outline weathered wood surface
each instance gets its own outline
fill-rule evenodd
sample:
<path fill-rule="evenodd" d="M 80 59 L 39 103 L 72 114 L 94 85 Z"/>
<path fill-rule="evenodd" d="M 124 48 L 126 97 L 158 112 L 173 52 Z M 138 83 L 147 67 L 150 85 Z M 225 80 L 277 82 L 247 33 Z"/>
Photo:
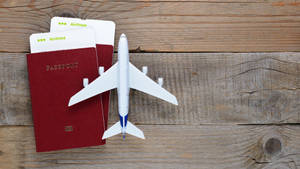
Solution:
<path fill-rule="evenodd" d="M 144 131 L 147 139 L 142 140 L 129 136 L 124 141 L 119 137 L 112 137 L 105 146 L 99 146 L 73 149 L 43 153 L 35 153 L 33 127 L 13 127 L 6 126 L 0 128 L 0 165 L 2 169 L 29 169 L 40 168 L 45 169 L 49 168 L 62 169 L 77 169 L 81 168 L 88 169 L 104 168 L 119 169 L 151 168 L 178 169 L 198 169 L 237 168 L 241 169 L 252 168 L 279 169 L 297 169 L 300 165 L 300 127 L 287 125 L 283 126 L 197 126 L 172 125 L 143 125 L 139 127 Z"/>
<path fill-rule="evenodd" d="M 164 77 L 164 87 L 176 96 L 179 102 L 179 106 L 177 107 L 155 98 L 137 91 L 131 91 L 130 104 L 130 121 L 140 124 L 191 124 L 195 125 L 204 124 L 239 124 L 300 123 L 300 53 L 203 53 L 199 54 L 193 53 L 182 53 L 178 54 L 172 53 L 136 53 L 131 55 L 131 61 L 140 68 L 143 65 L 149 65 L 149 76 L 154 79 L 160 76 Z M 31 125 L 32 123 L 29 88 L 25 54 L 14 54 L 2 53 L 0 56 L 0 124 L 7 125 Z M 110 119 L 112 123 L 118 120 L 116 92 L 112 92 Z"/>
<path fill-rule="evenodd" d="M 64 16 L 86 18 L 112 20 L 116 22 L 117 26 L 116 38 L 123 32 L 127 34 L 129 38 L 130 49 L 134 50 L 157 51 L 178 51 L 182 52 L 187 51 L 225 51 L 229 52 L 274 51 L 300 51 L 300 1 L 290 0 L 267 0 L 263 1 L 255 0 L 211 0 L 175 1 L 144 0 L 128 1 L 102 1 L 98 0 L 88 1 L 69 1 L 52 0 L 34 1 L 25 0 L 19 1 L 15 0 L 5 1 L 0 1 L 0 51 L 5 52 L 28 52 L 29 48 L 28 39 L 30 34 L 49 31 L 49 25 L 51 17 L 56 16 Z"/>
<path fill-rule="evenodd" d="M 300 168 L 300 53 L 139 53 L 131 54 L 131 61 L 140 68 L 144 65 L 149 65 L 149 76 L 154 79 L 160 76 L 164 77 L 164 87 L 176 95 L 179 101 L 178 108 L 160 100 L 136 91 L 131 91 L 130 110 L 130 120 L 145 132 L 147 140 L 140 140 L 130 136 L 124 141 L 119 137 L 111 137 L 105 146 L 101 146 L 42 153 L 36 153 L 32 123 L 30 99 L 25 53 L 29 52 L 29 34 L 49 31 L 50 18 L 54 16 L 61 16 L 113 20 L 117 25 L 116 40 L 123 31 L 129 38 L 130 49 L 134 52 L 205 52 L 300 51 L 300 2 L 293 0 L 195 0 L 189 1 L 163 0 L 102 1 L 98 0 L 54 1 L 5 0 L 0 3 L 0 169 L 32 169 L 37 168 L 74 169 L 83 168 L 87 169 L 104 168 L 177 168 L 183 169 L 204 168 L 234 168 L 295 169 Z M 117 112 L 116 92 L 112 92 L 111 107 L 109 123 L 118 121 Z"/>

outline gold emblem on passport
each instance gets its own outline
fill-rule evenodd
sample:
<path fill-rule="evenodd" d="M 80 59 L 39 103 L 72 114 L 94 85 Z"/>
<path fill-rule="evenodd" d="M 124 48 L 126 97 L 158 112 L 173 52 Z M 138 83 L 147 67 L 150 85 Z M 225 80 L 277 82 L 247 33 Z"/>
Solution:
<path fill-rule="evenodd" d="M 73 130 L 73 126 L 65 126 L 64 129 L 65 132 L 72 132 Z"/>

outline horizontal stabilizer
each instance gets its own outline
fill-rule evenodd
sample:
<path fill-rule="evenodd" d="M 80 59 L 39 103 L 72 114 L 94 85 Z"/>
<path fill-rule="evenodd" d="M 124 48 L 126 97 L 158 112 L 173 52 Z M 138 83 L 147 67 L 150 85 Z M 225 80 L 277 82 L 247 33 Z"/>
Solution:
<path fill-rule="evenodd" d="M 120 122 L 115 123 L 112 127 L 111 127 L 107 130 L 105 131 L 103 136 L 102 139 L 105 139 L 121 133 L 121 127 Z"/>
<path fill-rule="evenodd" d="M 127 133 L 136 137 L 143 139 L 145 139 L 143 131 L 142 131 L 130 122 L 128 121 L 127 120 L 126 133 Z"/>
<path fill-rule="evenodd" d="M 143 131 L 142 131 L 132 124 L 131 122 L 127 121 L 127 125 L 125 131 L 127 133 L 136 137 L 143 139 L 145 139 Z M 121 133 L 122 132 L 122 128 L 120 124 L 120 122 L 115 123 L 112 127 L 111 127 L 107 130 L 105 131 L 103 136 L 102 139 L 105 139 Z"/>

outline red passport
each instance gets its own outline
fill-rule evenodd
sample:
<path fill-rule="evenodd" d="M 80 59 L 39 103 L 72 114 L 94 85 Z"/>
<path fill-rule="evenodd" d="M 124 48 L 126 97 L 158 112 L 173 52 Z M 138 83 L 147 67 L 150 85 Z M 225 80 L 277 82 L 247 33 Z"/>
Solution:
<path fill-rule="evenodd" d="M 73 106 L 68 107 L 69 98 L 83 88 L 83 78 L 88 78 L 90 82 L 98 77 L 98 66 L 95 48 L 84 48 L 28 54 L 27 60 L 29 79 L 32 107 L 36 145 L 36 151 L 39 152 L 71 148 L 90 146 L 101 145 L 106 143 L 101 139 L 105 129 L 103 113 L 100 96 L 96 96 Z"/>
<path fill-rule="evenodd" d="M 59 17 L 54 17 L 51 19 L 50 30 L 52 32 L 68 31 L 71 30 L 85 28 L 89 28 L 93 30 L 94 30 L 95 36 L 96 47 L 98 59 L 98 64 L 99 66 L 103 66 L 105 71 L 109 69 L 112 65 L 112 60 L 114 43 L 115 29 L 115 23 L 111 21 L 100 20 L 86 19 L 73 18 Z M 109 103 L 110 91 L 101 94 L 103 108 L 105 123 L 105 127 L 107 130 L 107 125 L 109 109 Z"/>

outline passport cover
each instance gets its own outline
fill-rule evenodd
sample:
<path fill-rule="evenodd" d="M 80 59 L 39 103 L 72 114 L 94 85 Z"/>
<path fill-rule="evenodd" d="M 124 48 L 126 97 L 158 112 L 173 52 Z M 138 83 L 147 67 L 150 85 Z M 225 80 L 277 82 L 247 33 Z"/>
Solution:
<path fill-rule="evenodd" d="M 102 108 L 100 96 L 96 96 L 73 106 L 68 107 L 69 98 L 83 88 L 83 78 L 88 78 L 91 83 L 98 75 L 98 68 L 95 48 L 85 48 L 46 52 L 27 54 L 27 61 L 32 107 L 36 145 L 36 151 L 39 152 L 71 148 L 100 145 L 106 143 L 101 139 L 105 128 Z"/>

